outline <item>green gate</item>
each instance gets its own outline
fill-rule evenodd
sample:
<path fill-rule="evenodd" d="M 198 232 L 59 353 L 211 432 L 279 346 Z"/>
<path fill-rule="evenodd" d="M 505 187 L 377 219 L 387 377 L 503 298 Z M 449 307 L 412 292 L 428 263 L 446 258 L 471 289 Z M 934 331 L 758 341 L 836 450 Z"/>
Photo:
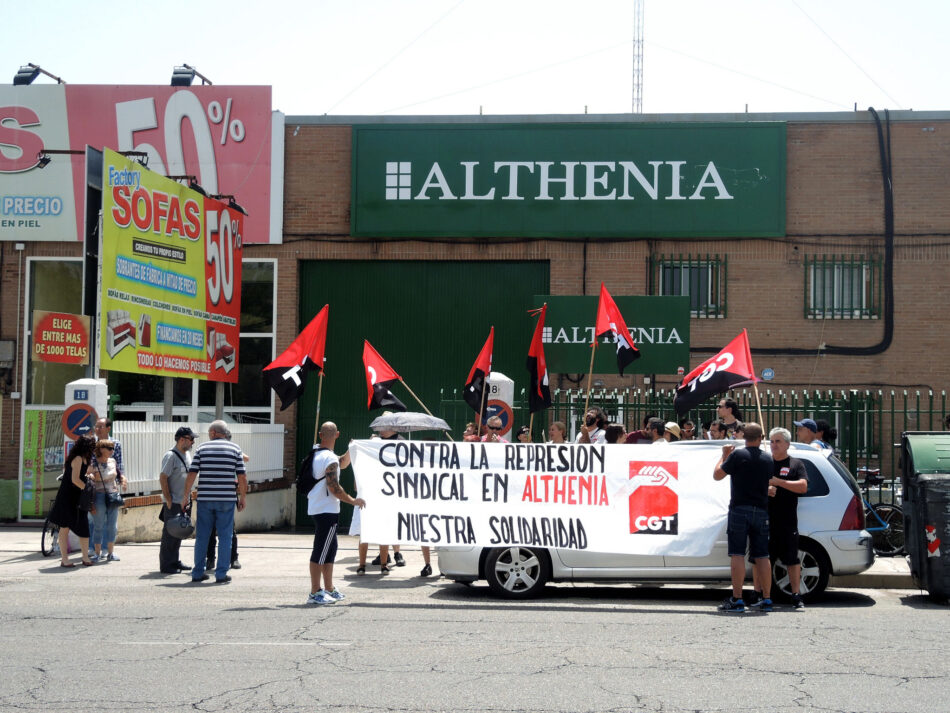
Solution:
<path fill-rule="evenodd" d="M 363 340 L 367 339 L 433 413 L 439 415 L 442 385 L 455 383 L 461 388 L 493 325 L 495 329 L 493 370 L 507 374 L 520 386 L 527 377 L 525 363 L 535 321 L 528 313 L 535 295 L 549 293 L 549 264 L 545 261 L 520 262 L 470 261 L 308 261 L 300 263 L 300 326 L 301 330 L 326 303 L 330 305 L 326 352 L 326 373 L 323 385 L 320 421 L 333 420 L 341 432 L 336 451 L 341 453 L 350 439 L 370 437 L 370 423 L 381 411 L 367 411 L 367 391 L 362 359 Z M 311 446 L 314 433 L 318 378 L 312 376 L 298 410 L 297 464 Z M 391 389 L 410 411 L 423 410 L 403 386 L 397 383 Z M 298 525 L 309 524 L 305 506 L 298 501 Z M 354 488 L 351 470 L 343 472 L 342 482 L 351 494 Z M 349 506 L 344 506 L 343 523 L 349 523 Z"/>

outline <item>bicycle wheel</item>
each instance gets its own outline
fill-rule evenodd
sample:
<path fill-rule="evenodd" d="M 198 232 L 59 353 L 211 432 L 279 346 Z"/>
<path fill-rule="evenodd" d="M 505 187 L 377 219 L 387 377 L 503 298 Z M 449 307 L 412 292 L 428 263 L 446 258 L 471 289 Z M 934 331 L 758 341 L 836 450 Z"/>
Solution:
<path fill-rule="evenodd" d="M 898 505 L 879 504 L 874 506 L 877 516 L 884 522 L 887 527 L 881 531 L 872 533 L 873 548 L 876 554 L 884 556 L 894 556 L 904 553 L 904 520 L 902 511 Z"/>
<path fill-rule="evenodd" d="M 44 556 L 49 557 L 58 551 L 58 542 L 59 526 L 54 524 L 47 518 L 43 527 L 41 543 L 41 551 Z"/>

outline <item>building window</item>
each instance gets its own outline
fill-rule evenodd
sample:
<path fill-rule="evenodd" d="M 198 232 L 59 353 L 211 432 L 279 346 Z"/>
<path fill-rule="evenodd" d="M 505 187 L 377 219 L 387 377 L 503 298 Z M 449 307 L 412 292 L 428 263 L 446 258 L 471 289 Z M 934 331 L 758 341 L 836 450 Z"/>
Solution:
<path fill-rule="evenodd" d="M 726 260 L 717 256 L 706 255 L 701 257 L 677 255 L 679 256 L 651 256 L 651 294 L 659 296 L 689 296 L 691 316 L 701 318 L 721 318 L 726 316 Z"/>
<path fill-rule="evenodd" d="M 814 319 L 872 319 L 880 316 L 880 297 L 881 263 L 879 258 L 862 256 L 820 256 L 805 260 L 806 317 Z"/>

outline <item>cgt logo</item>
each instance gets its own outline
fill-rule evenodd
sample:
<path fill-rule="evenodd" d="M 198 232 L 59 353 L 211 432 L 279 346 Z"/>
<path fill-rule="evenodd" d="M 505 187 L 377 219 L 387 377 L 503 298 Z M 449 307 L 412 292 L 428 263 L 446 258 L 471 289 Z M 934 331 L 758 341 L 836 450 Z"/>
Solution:
<path fill-rule="evenodd" d="M 629 498 L 629 521 L 631 534 L 653 534 L 674 535 L 678 534 L 678 496 L 676 490 L 678 479 L 678 463 L 674 461 L 630 461 L 629 466 L 629 479 L 635 483 L 635 487 Z"/>

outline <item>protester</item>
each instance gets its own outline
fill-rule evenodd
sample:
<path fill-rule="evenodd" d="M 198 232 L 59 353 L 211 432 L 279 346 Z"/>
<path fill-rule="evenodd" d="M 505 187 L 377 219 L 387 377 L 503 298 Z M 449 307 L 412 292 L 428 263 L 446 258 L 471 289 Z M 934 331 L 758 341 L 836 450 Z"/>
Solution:
<path fill-rule="evenodd" d="M 805 609 L 800 592 L 801 567 L 798 551 L 799 536 L 797 515 L 798 499 L 808 491 L 808 476 L 804 464 L 799 460 L 788 455 L 791 433 L 786 429 L 778 427 L 770 430 L 769 437 L 773 467 L 773 474 L 769 484 L 769 550 L 787 567 L 793 606 L 797 611 Z M 750 607 L 757 607 L 761 594 L 754 590 Z"/>
<path fill-rule="evenodd" d="M 206 571 L 211 571 L 216 568 L 215 564 L 216 550 L 215 546 L 217 538 L 216 528 L 212 527 L 211 534 L 209 538 L 207 556 Z M 239 559 L 238 544 L 238 540 L 235 526 L 232 530 L 230 557 L 230 569 L 242 569 L 242 565 Z M 249 462 L 250 458 L 242 449 L 241 457 L 245 465 Z M 228 441 L 232 441 L 232 433 L 227 427 L 224 436 Z"/>
<path fill-rule="evenodd" d="M 188 427 L 179 427 L 175 434 L 175 446 L 163 455 L 159 479 L 163 500 L 161 515 L 163 525 L 159 555 L 160 571 L 167 574 L 174 574 L 189 568 L 180 561 L 180 552 L 181 540 L 168 532 L 168 524 L 172 519 L 183 512 L 181 504 L 184 499 L 184 491 L 190 460 L 190 452 L 197 435 Z"/>
<path fill-rule="evenodd" d="M 518 429 L 516 434 L 516 438 L 518 442 L 525 443 L 531 443 L 531 436 L 530 431 L 528 426 L 524 425 Z"/>
<path fill-rule="evenodd" d="M 101 440 L 111 440 L 115 448 L 110 456 L 115 459 L 117 474 L 126 482 L 124 465 L 122 444 L 119 440 L 111 438 L 111 429 L 113 422 L 110 418 L 104 417 L 98 419 L 94 425 L 95 438 L 97 442 Z M 90 533 L 90 544 L 101 541 L 95 534 L 95 519 L 91 511 L 88 515 Z M 95 466 L 96 462 L 95 452 L 93 452 L 92 466 Z M 94 550 L 90 547 L 89 553 L 91 557 L 95 555 Z"/>
<path fill-rule="evenodd" d="M 366 507 L 363 498 L 349 496 L 339 482 L 339 470 L 349 466 L 350 459 L 348 451 L 341 457 L 336 456 L 333 449 L 340 434 L 334 422 L 327 421 L 321 427 L 319 433 L 320 447 L 313 459 L 313 476 L 316 483 L 307 495 L 308 513 L 313 519 L 315 530 L 314 541 L 309 567 L 311 585 L 307 603 L 321 605 L 330 604 L 344 599 L 345 595 L 338 591 L 333 582 L 333 570 L 337 547 L 337 531 L 341 501 L 359 508 Z"/>
<path fill-rule="evenodd" d="M 667 442 L 675 442 L 680 440 L 681 434 L 681 430 L 678 424 L 674 422 L 668 422 L 664 424 L 664 437 Z"/>
<path fill-rule="evenodd" d="M 728 436 L 730 438 L 734 440 L 744 440 L 744 435 L 745 425 L 742 421 L 737 421 L 733 430 Z"/>
<path fill-rule="evenodd" d="M 621 444 L 625 442 L 626 435 L 626 430 L 622 424 L 612 423 L 605 428 L 605 442 L 608 444 Z"/>
<path fill-rule="evenodd" d="M 215 420 L 209 426 L 208 435 L 210 440 L 199 445 L 190 464 L 181 505 L 183 510 L 187 507 L 193 483 L 198 479 L 198 496 L 194 567 L 192 571 L 192 582 L 201 582 L 210 578 L 205 572 L 206 557 L 212 528 L 216 529 L 218 545 L 218 558 L 215 574 L 215 583 L 226 583 L 232 580 L 227 573 L 230 566 L 231 542 L 233 532 L 235 501 L 240 512 L 246 507 L 247 479 L 240 447 L 226 440 L 229 430 L 223 421 Z"/>
<path fill-rule="evenodd" d="M 500 417 L 496 416 L 491 416 L 486 423 L 487 432 L 479 439 L 483 442 L 495 442 L 508 443 L 509 441 L 500 435 L 500 431 L 503 430 L 503 423 Z"/>
<path fill-rule="evenodd" d="M 681 434 L 681 440 L 693 440 L 697 439 L 697 435 L 695 431 L 695 426 L 694 422 L 688 419 L 681 419 L 679 423 Z"/>
<path fill-rule="evenodd" d="M 644 418 L 642 424 L 642 428 L 628 433 L 625 439 L 625 443 L 630 444 L 647 443 L 652 443 L 653 439 L 649 430 L 648 429 L 648 424 L 650 420 L 657 417 L 657 414 L 653 413 L 649 413 Z"/>
<path fill-rule="evenodd" d="M 770 595 L 771 581 L 769 555 L 768 489 L 773 470 L 772 458 L 761 451 L 762 427 L 755 423 L 746 423 L 745 428 L 745 448 L 736 449 L 734 443 L 722 446 L 722 454 L 716 464 L 713 477 L 718 481 L 730 476 L 731 497 L 728 514 L 727 535 L 733 594 L 718 607 L 723 612 L 740 613 L 745 611 L 742 588 L 745 577 L 745 557 L 747 542 L 762 589 L 762 600 L 758 607 L 760 611 L 767 612 L 773 610 Z"/>
<path fill-rule="evenodd" d="M 664 436 L 666 429 L 666 424 L 661 418 L 651 418 L 647 425 L 647 430 L 650 435 L 652 444 L 666 442 Z"/>
<path fill-rule="evenodd" d="M 90 566 L 94 564 L 88 555 L 89 519 L 86 512 L 79 509 L 80 496 L 88 478 L 87 471 L 93 455 L 93 451 L 96 441 L 90 436 L 80 436 L 70 450 L 67 456 L 59 489 L 53 506 L 49 514 L 49 520 L 54 524 L 59 526 L 59 546 L 61 557 L 61 567 L 72 568 L 76 565 L 68 560 L 68 536 L 70 531 L 75 532 L 79 539 L 83 566 Z"/>
<path fill-rule="evenodd" d="M 838 435 L 837 430 L 831 426 L 829 421 L 819 418 L 816 422 L 816 440 L 815 445 L 827 448 L 833 448 Z"/>
<path fill-rule="evenodd" d="M 581 426 L 580 431 L 575 439 L 575 443 L 590 443 L 601 444 L 605 443 L 605 428 L 607 424 L 607 420 L 606 413 L 599 407 L 590 407 L 585 416 L 584 424 Z"/>
<path fill-rule="evenodd" d="M 724 398 L 719 401 L 717 409 L 718 417 L 722 422 L 725 435 L 724 438 L 732 437 L 732 435 L 742 418 L 741 412 L 736 401 L 729 398 Z"/>
<path fill-rule="evenodd" d="M 710 423 L 707 430 L 709 440 L 722 440 L 726 438 L 726 434 L 722 420 L 716 419 Z"/>
<path fill-rule="evenodd" d="M 560 421 L 556 421 L 550 424 L 549 433 L 551 438 L 550 443 L 565 443 L 567 435 L 566 424 Z"/>
<path fill-rule="evenodd" d="M 478 427 L 473 421 L 466 424 L 462 440 L 465 442 L 476 442 L 480 440 L 478 434 Z"/>
<path fill-rule="evenodd" d="M 112 456 L 115 446 L 112 440 L 98 440 L 95 449 L 95 455 L 89 469 L 90 475 L 93 479 L 96 491 L 95 508 L 92 514 L 94 522 L 93 561 L 119 561 L 119 557 L 113 553 L 117 531 L 117 522 L 120 506 L 118 501 L 120 488 L 125 488 L 126 482 L 117 471 L 117 462 Z"/>
<path fill-rule="evenodd" d="M 380 566 L 382 576 L 391 573 L 391 566 L 389 558 L 389 545 L 379 545 L 379 555 L 370 563 L 374 566 Z M 366 560 L 370 543 L 364 542 L 361 537 L 358 547 L 358 562 L 357 575 L 365 575 Z M 375 439 L 400 441 L 406 439 L 397 432 L 383 427 L 371 437 Z M 353 509 L 349 535 L 361 535 L 361 511 L 358 507 Z M 397 566 L 405 566 L 405 561 L 399 550 L 399 545 L 394 545 L 394 560 Z M 476 429 L 475 423 L 468 423 L 466 433 L 470 428 L 473 435 Z M 384 411 L 383 415 L 388 415 L 392 412 Z"/>
<path fill-rule="evenodd" d="M 796 437 L 798 441 L 807 445 L 812 445 L 817 438 L 817 425 L 816 421 L 810 418 L 804 418 L 799 421 L 792 421 L 797 428 Z M 821 444 L 813 444 L 820 447 Z"/>

